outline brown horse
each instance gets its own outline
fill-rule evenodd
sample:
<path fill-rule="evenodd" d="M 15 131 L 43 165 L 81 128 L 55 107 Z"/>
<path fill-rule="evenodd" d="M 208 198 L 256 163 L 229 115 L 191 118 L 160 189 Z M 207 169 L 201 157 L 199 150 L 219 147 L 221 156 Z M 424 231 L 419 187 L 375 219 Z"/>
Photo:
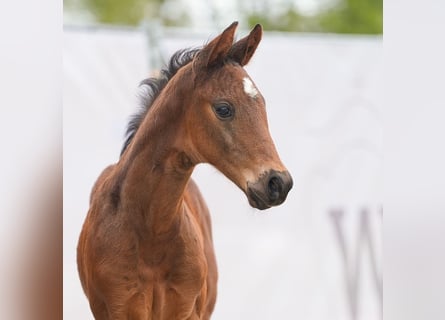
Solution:
<path fill-rule="evenodd" d="M 79 239 L 77 255 L 80 278 L 95 319 L 210 319 L 216 299 L 217 270 L 213 246 L 209 212 L 197 186 L 190 178 L 194 167 L 200 163 L 210 163 L 236 184 L 246 195 L 251 206 L 262 210 L 283 203 L 292 185 L 291 177 L 279 158 L 269 133 L 264 99 L 243 68 L 253 55 L 262 37 L 261 25 L 257 25 L 247 37 L 233 43 L 236 22 L 200 50 L 180 51 L 173 56 L 167 69 L 163 70 L 160 77 L 143 82 L 148 88 L 144 109 L 131 120 L 127 132 L 127 139 L 118 162 L 106 168 L 96 182 L 91 193 L 90 208 Z"/>

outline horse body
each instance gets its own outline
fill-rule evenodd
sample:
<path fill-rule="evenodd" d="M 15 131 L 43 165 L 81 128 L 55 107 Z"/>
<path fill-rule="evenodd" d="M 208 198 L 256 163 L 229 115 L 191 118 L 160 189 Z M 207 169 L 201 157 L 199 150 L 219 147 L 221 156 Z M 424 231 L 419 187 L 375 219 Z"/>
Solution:
<path fill-rule="evenodd" d="M 144 218 L 135 219 L 134 214 L 116 213 L 109 217 L 110 213 L 97 207 L 93 195 L 93 204 L 81 235 L 78 249 L 80 254 L 78 261 L 83 287 L 90 300 L 90 305 L 96 319 L 209 319 L 215 305 L 217 272 L 211 234 L 210 217 L 206 206 L 194 182 L 190 179 L 185 187 L 182 205 L 170 221 L 171 227 L 159 231 L 146 227 Z M 105 179 L 101 183 L 106 184 Z"/>
<path fill-rule="evenodd" d="M 291 177 L 279 159 L 268 131 L 263 98 L 258 92 L 242 67 L 249 61 L 261 38 L 261 29 L 258 25 L 248 36 L 233 44 L 233 35 L 237 24 L 233 24 L 175 71 L 137 126 L 117 163 L 106 168 L 98 179 L 91 193 L 90 206 L 79 240 L 77 257 L 80 278 L 95 319 L 209 319 L 216 301 L 217 269 L 213 247 L 210 216 L 206 205 L 196 185 L 190 177 L 196 165 L 205 161 L 215 166 L 245 192 L 252 206 L 262 209 L 283 203 L 292 185 Z"/>

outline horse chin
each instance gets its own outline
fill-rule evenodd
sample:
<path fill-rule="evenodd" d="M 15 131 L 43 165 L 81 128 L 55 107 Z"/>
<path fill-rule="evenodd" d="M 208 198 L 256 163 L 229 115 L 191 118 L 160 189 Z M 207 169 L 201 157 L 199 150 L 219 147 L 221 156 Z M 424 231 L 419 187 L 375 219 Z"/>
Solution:
<path fill-rule="evenodd" d="M 257 209 L 262 210 L 269 209 L 271 206 L 267 204 L 267 203 L 254 189 L 250 188 L 249 188 L 247 192 L 247 195 L 250 206 Z"/>

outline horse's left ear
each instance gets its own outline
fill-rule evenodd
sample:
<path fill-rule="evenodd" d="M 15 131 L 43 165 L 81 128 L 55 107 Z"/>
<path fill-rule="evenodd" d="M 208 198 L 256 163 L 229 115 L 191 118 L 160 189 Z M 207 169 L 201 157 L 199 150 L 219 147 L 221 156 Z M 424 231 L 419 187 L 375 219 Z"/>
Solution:
<path fill-rule="evenodd" d="M 233 60 L 237 62 L 242 66 L 246 65 L 250 60 L 258 46 L 261 40 L 262 36 L 262 28 L 260 24 L 257 24 L 250 33 L 249 35 L 241 39 L 234 44 L 233 45 L 229 53 L 229 57 Z"/>
<path fill-rule="evenodd" d="M 203 48 L 195 61 L 195 66 L 209 68 L 222 64 L 225 60 L 233 44 L 234 34 L 238 24 L 236 20 L 219 35 L 219 36 L 214 39 Z"/>

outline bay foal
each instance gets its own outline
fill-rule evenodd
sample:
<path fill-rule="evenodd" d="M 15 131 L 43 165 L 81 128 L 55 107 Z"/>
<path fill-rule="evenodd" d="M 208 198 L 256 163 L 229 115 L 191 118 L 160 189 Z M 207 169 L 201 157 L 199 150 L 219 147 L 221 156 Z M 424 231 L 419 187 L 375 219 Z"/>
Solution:
<path fill-rule="evenodd" d="M 217 271 L 212 239 L 210 216 L 206 205 L 196 185 L 190 178 L 194 167 L 200 163 L 210 163 L 237 185 L 246 195 L 251 206 L 262 209 L 281 204 L 292 186 L 292 179 L 278 156 L 268 130 L 264 99 L 244 69 L 257 48 L 262 36 L 262 29 L 258 24 L 245 38 L 233 43 L 236 22 L 200 50 L 180 51 L 173 56 L 167 69 L 163 70 L 159 78 L 145 81 L 149 89 L 144 108 L 130 123 L 127 138 L 119 161 L 104 170 L 94 185 L 90 200 L 90 208 L 82 229 L 77 250 L 78 269 L 82 285 L 95 319 L 160 319 L 164 320 L 209 319 L 214 308 L 217 288 Z"/>

